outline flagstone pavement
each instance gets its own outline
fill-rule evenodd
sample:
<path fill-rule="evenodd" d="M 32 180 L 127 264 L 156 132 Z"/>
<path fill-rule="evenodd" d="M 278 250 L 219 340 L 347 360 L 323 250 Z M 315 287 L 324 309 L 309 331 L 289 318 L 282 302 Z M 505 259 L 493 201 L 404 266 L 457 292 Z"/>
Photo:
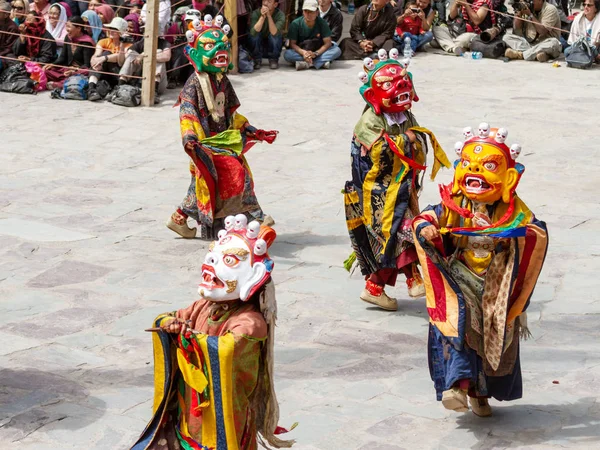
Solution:
<path fill-rule="evenodd" d="M 533 338 L 522 343 L 524 399 L 508 403 L 492 402 L 496 414 L 488 419 L 446 412 L 435 398 L 426 358 L 427 314 L 423 300 L 409 300 L 402 282 L 390 292 L 399 298 L 400 311 L 392 313 L 370 308 L 357 299 L 363 283 L 357 273 L 350 276 L 341 265 L 350 252 L 340 191 L 350 174 L 349 147 L 352 131 L 364 105 L 357 91 L 360 62 L 335 62 L 331 70 L 297 72 L 287 67 L 232 78 L 245 114 L 257 127 L 281 131 L 274 145 L 258 145 L 248 154 L 261 206 L 276 219 L 277 240 L 272 249 L 280 311 L 276 347 L 276 384 L 281 406 L 281 426 L 300 425 L 289 434 L 303 450 L 493 449 L 599 448 L 600 444 L 600 369 L 599 323 L 600 222 L 597 132 L 599 99 L 597 71 L 580 71 L 531 62 L 503 62 L 419 54 L 411 65 L 420 101 L 413 106 L 419 122 L 434 131 L 450 157 L 464 127 L 486 122 L 509 129 L 509 141 L 522 143 L 521 161 L 526 167 L 518 193 L 549 227 L 550 245 L 546 263 L 528 311 Z M 194 300 L 206 243 L 180 239 L 163 225 L 184 194 L 189 182 L 186 157 L 180 143 L 174 91 L 158 107 L 127 109 L 112 104 L 51 100 L 47 94 L 28 96 L 0 94 L 0 444 L 1 449 L 125 449 L 133 443 L 150 417 L 153 380 L 150 336 L 143 331 L 158 313 L 186 306 Z M 421 206 L 437 201 L 437 182 L 449 182 L 453 172 L 445 170 L 435 182 L 426 181 Z"/>

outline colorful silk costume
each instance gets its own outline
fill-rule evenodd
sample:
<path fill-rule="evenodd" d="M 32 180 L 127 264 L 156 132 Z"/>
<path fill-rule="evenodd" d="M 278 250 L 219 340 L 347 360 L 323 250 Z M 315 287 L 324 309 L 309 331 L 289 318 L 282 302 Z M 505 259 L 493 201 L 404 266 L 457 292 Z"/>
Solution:
<path fill-rule="evenodd" d="M 202 281 L 199 287 L 200 299 L 188 307 L 156 318 L 153 339 L 155 367 L 155 380 L 154 415 L 132 450 L 161 450 L 168 449 L 255 450 L 259 442 L 276 448 L 291 447 L 293 441 L 282 440 L 274 435 L 287 431 L 278 427 L 279 409 L 273 386 L 273 346 L 276 311 L 274 285 L 269 276 L 274 265 L 267 253 L 267 248 L 275 238 L 274 230 L 255 221 L 248 224 L 245 215 L 225 218 L 228 229 L 220 232 L 218 241 L 213 243 L 202 267 Z M 188 330 L 178 334 L 165 332 L 173 321 L 187 324 Z"/>
<path fill-rule="evenodd" d="M 208 14 L 203 22 L 196 18 L 187 33 L 189 45 L 183 50 L 195 69 L 195 73 L 188 79 L 179 97 L 181 134 L 184 148 L 191 159 L 190 169 L 191 181 L 187 195 L 167 226 L 185 237 L 194 237 L 196 232 L 190 233 L 184 220 L 190 217 L 203 227 L 205 238 L 214 239 L 214 229 L 219 229 L 224 218 L 232 214 L 246 214 L 249 218 L 262 221 L 263 213 L 255 196 L 253 177 L 244 155 L 257 141 L 273 142 L 278 132 L 258 130 L 250 125 L 245 117 L 236 112 L 240 105 L 238 98 L 225 73 L 230 67 L 230 44 L 227 37 L 227 24 L 221 29 L 222 17 L 218 15 L 214 22 Z"/>
<path fill-rule="evenodd" d="M 375 274 L 378 279 L 375 283 L 381 286 L 385 284 L 393 286 L 399 269 L 413 265 L 417 260 L 410 226 L 413 217 L 419 212 L 418 197 L 425 170 L 426 156 L 431 146 L 434 151 L 433 179 L 442 165 L 449 168 L 450 164 L 432 132 L 419 126 L 410 109 L 413 100 L 418 100 L 414 90 L 412 80 L 405 63 L 397 62 L 398 52 L 393 48 L 388 59 L 384 50 L 380 50 L 380 61 L 374 61 L 367 57 L 364 62 L 366 72 L 358 74 L 363 84 L 360 91 L 368 105 L 354 129 L 354 136 L 351 144 L 352 180 L 346 182 L 344 191 L 346 219 L 353 249 L 363 274 L 373 280 Z M 407 135 L 409 129 L 417 138 L 412 144 Z"/>
<path fill-rule="evenodd" d="M 439 401 L 450 390 L 461 384 L 471 397 L 493 397 L 499 400 L 513 400 L 522 397 L 522 385 L 519 351 L 519 337 L 528 335 L 525 314 L 544 261 L 548 243 L 545 223 L 537 219 L 515 192 L 525 166 L 515 162 L 521 148 L 517 143 L 510 148 L 504 143 L 508 134 L 506 129 L 491 129 L 483 122 L 476 137 L 470 128 L 465 129 L 466 143 L 458 142 L 455 148 L 460 158 L 455 163 L 456 171 L 452 185 L 440 187 L 442 202 L 435 206 L 430 206 L 414 219 L 413 227 L 418 240 L 416 245 L 425 280 L 427 304 L 430 321 L 428 350 L 430 371 Z M 433 225 L 441 234 L 430 242 L 421 234 L 428 225 Z"/>

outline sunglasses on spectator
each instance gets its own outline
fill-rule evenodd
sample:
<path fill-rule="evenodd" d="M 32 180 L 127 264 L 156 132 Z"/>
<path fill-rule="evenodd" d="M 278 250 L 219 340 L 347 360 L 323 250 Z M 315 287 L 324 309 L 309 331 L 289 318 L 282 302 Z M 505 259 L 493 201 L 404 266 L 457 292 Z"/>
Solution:
<path fill-rule="evenodd" d="M 12 10 L 13 9 L 20 11 L 23 11 L 24 9 L 24 7 L 22 6 L 12 6 Z"/>
<path fill-rule="evenodd" d="M 583 6 L 586 7 L 593 7 L 596 5 L 592 3 L 593 4 L 584 3 Z"/>

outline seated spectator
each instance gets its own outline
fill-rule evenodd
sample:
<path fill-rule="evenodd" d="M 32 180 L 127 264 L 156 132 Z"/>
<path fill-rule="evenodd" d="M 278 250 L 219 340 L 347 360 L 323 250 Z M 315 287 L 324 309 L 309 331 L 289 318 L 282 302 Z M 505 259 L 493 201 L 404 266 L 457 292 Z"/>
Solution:
<path fill-rule="evenodd" d="M 470 43 L 475 36 L 495 25 L 496 21 L 492 0 L 468 0 L 468 4 L 459 4 L 457 0 L 454 0 L 450 7 L 448 27 L 442 25 L 433 27 L 433 34 L 438 45 L 445 51 L 449 53 L 454 53 L 459 56 L 465 51 L 470 49 Z M 453 26 L 461 23 L 462 21 L 465 26 Z"/>
<path fill-rule="evenodd" d="M 324 68 L 329 69 L 331 62 L 339 57 L 341 53 L 340 48 L 332 43 L 331 36 L 331 31 L 326 21 L 319 16 L 317 0 L 304 0 L 303 7 L 303 16 L 296 19 L 290 24 L 288 31 L 288 37 L 290 41 L 290 48 L 284 52 L 284 59 L 290 63 L 295 64 L 296 70 L 303 70 L 313 67 L 316 69 Z"/>
<path fill-rule="evenodd" d="M 169 26 L 171 11 L 171 4 L 170 0 L 159 0 L 158 23 L 158 31 L 159 35 L 165 34 Z M 140 15 L 140 24 L 143 28 L 146 22 L 147 8 L 147 3 L 145 3 L 142 8 Z"/>
<path fill-rule="evenodd" d="M 146 3 L 142 0 L 130 0 L 129 3 L 129 7 L 132 9 L 128 11 L 131 12 L 129 13 L 141 15 L 141 13 L 142 9 L 145 4 Z"/>
<path fill-rule="evenodd" d="M 109 37 L 101 40 L 97 43 L 96 50 L 91 60 L 92 71 L 89 80 L 88 100 L 93 101 L 97 101 L 101 99 L 101 95 L 97 92 L 97 84 L 99 80 L 103 79 L 114 85 L 118 83 L 118 75 L 125 61 L 125 53 L 129 45 L 121 41 L 121 36 L 127 32 L 128 24 L 123 18 L 116 17 L 106 26 Z M 114 73 L 115 77 L 98 72 L 105 72 Z"/>
<path fill-rule="evenodd" d="M 105 4 L 106 3 L 102 0 L 90 0 L 88 5 L 87 10 L 92 11 L 96 11 L 96 8 L 101 5 Z"/>
<path fill-rule="evenodd" d="M 533 14 L 525 4 L 521 10 L 515 13 L 512 34 L 507 34 L 502 38 L 508 47 L 504 56 L 510 59 L 523 59 L 529 61 L 537 60 L 543 62 L 556 58 L 561 54 L 562 48 L 559 38 L 561 31 L 561 25 L 557 7 L 543 0 L 533 0 Z M 527 18 L 530 22 L 524 22 L 521 18 Z"/>
<path fill-rule="evenodd" d="M 66 29 L 67 19 L 67 14 L 65 9 L 60 3 L 54 3 L 49 10 L 49 18 L 46 24 L 46 30 L 52 35 L 56 42 L 58 49 L 62 48 L 67 33 Z"/>
<path fill-rule="evenodd" d="M 254 69 L 257 70 L 261 68 L 263 56 L 268 57 L 270 69 L 278 69 L 278 62 L 283 46 L 283 39 L 282 32 L 285 25 L 285 15 L 278 7 L 278 0 L 262 0 L 262 7 L 252 12 L 250 22 L 250 29 L 248 39 L 248 50 L 254 60 Z"/>
<path fill-rule="evenodd" d="M 597 63 L 600 62 L 599 50 L 600 42 L 600 0 L 584 0 L 583 7 L 583 13 L 578 14 L 575 18 L 572 23 L 568 40 L 568 46 L 564 52 L 566 57 L 570 54 L 572 44 L 581 38 L 585 38 L 592 48 L 593 55 Z"/>
<path fill-rule="evenodd" d="M 18 26 L 24 23 L 26 16 L 29 12 L 29 3 L 24 0 L 14 0 L 12 3 L 12 8 L 10 17 Z"/>
<path fill-rule="evenodd" d="M 174 89 L 179 85 L 183 85 L 187 80 L 194 70 L 191 65 L 188 64 L 188 60 L 184 53 L 185 43 L 187 43 L 185 35 L 189 25 L 196 17 L 200 18 L 202 14 L 198 10 L 182 7 L 176 11 L 174 23 L 168 30 L 167 35 L 173 35 L 166 38 L 172 44 L 170 69 L 173 69 L 168 73 L 169 81 L 167 87 L 169 89 Z M 183 8 L 187 9 L 183 13 L 183 19 L 181 16 Z"/>
<path fill-rule="evenodd" d="M 10 19 L 11 7 L 9 3 L 4 2 L 0 4 L 0 32 L 19 33 L 19 29 L 13 20 Z M 13 47 L 19 36 L 0 33 L 0 56 L 14 57 Z M 0 59 L 0 72 L 13 61 Z"/>
<path fill-rule="evenodd" d="M 406 10 L 397 19 L 397 25 L 394 37 L 397 49 L 401 52 L 404 50 L 405 41 L 406 37 L 410 40 L 410 44 L 413 54 L 420 48 L 433 40 L 433 34 L 430 30 L 435 14 L 430 5 L 430 0 L 408 0 L 406 3 Z"/>
<path fill-rule="evenodd" d="M 379 49 L 383 48 L 387 51 L 391 50 L 394 46 L 393 36 L 396 24 L 396 18 L 394 12 L 393 7 L 386 2 L 389 0 L 372 0 L 370 4 L 361 6 L 356 12 L 351 24 L 350 33 L 350 37 L 342 40 L 340 47 L 342 51 L 342 55 L 341 59 L 363 59 L 368 56 L 372 56 L 377 53 Z"/>
<path fill-rule="evenodd" d="M 331 35 L 332 41 L 336 44 L 340 42 L 341 37 L 343 30 L 343 17 L 341 12 L 335 4 L 333 4 L 333 0 L 318 0 L 319 6 L 319 11 L 320 17 L 324 19 L 327 23 L 331 31 Z"/>
<path fill-rule="evenodd" d="M 102 23 L 102 24 L 107 25 L 105 24 L 111 23 L 115 15 L 113 10 L 110 6 L 102 4 L 97 6 L 96 6 L 95 10 L 94 10 L 100 19 Z"/>
<path fill-rule="evenodd" d="M 126 20 L 128 24 L 128 29 L 127 33 L 131 36 L 133 42 L 136 42 L 142 39 L 140 27 L 139 22 L 141 17 L 137 14 L 132 13 L 125 16 L 123 20 Z"/>
<path fill-rule="evenodd" d="M 46 23 L 49 19 L 49 12 L 51 5 L 49 0 L 33 0 L 33 3 L 30 3 L 29 10 L 38 13 L 44 20 Z"/>
<path fill-rule="evenodd" d="M 49 65 L 43 66 L 48 82 L 48 90 L 62 87 L 66 79 L 82 71 L 86 74 L 91 65 L 91 58 L 94 54 L 96 44 L 92 38 L 88 33 L 88 29 L 84 27 L 84 22 L 80 16 L 72 16 L 68 21 L 66 25 L 67 34 L 65 38 L 63 47 L 58 57 L 53 63 L 60 66 L 69 66 L 67 67 L 58 67 Z M 70 44 L 80 44 L 76 46 Z"/>
<path fill-rule="evenodd" d="M 143 63 L 144 38 L 135 43 L 127 50 L 125 61 L 119 73 L 120 77 L 119 84 L 139 84 L 139 79 L 131 78 L 131 76 L 141 76 Z M 171 51 L 169 42 L 159 36 L 156 60 L 155 91 L 155 103 L 160 102 L 159 95 L 163 94 L 166 88 L 167 84 L 166 64 L 171 60 Z"/>
<path fill-rule="evenodd" d="M 104 27 L 99 17 L 95 11 L 91 10 L 87 10 L 81 16 L 83 20 L 90 28 L 91 34 L 93 39 L 96 43 L 100 40 L 106 37 L 102 27 Z"/>
<path fill-rule="evenodd" d="M 46 29 L 46 24 L 43 18 L 38 13 L 30 11 L 21 30 L 21 34 L 15 42 L 13 46 L 13 52 L 16 57 L 23 62 L 32 61 L 42 63 L 51 63 L 56 57 L 56 44 L 52 36 Z M 41 37 L 48 40 L 35 39 Z"/>

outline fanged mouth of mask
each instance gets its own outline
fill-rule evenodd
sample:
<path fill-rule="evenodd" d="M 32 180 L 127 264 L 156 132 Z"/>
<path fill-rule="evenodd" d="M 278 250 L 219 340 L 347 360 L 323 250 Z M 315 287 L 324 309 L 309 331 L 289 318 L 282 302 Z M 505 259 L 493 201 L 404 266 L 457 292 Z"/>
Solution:
<path fill-rule="evenodd" d="M 228 53 L 224 51 L 222 51 L 217 53 L 213 59 L 211 60 L 211 64 L 216 67 L 227 67 L 229 63 L 229 60 Z"/>
<path fill-rule="evenodd" d="M 204 269 L 202 273 L 202 281 L 200 284 L 200 286 L 210 290 L 211 289 L 220 288 L 224 288 L 224 283 L 216 276 L 212 270 Z"/>
<path fill-rule="evenodd" d="M 396 97 L 392 99 L 392 104 L 397 105 L 401 105 L 409 102 L 410 100 L 410 94 L 408 93 L 401 93 Z"/>
<path fill-rule="evenodd" d="M 475 194 L 479 194 L 487 191 L 491 189 L 491 186 L 486 182 L 484 178 L 480 177 L 468 176 L 465 179 L 465 186 L 467 193 Z"/>

